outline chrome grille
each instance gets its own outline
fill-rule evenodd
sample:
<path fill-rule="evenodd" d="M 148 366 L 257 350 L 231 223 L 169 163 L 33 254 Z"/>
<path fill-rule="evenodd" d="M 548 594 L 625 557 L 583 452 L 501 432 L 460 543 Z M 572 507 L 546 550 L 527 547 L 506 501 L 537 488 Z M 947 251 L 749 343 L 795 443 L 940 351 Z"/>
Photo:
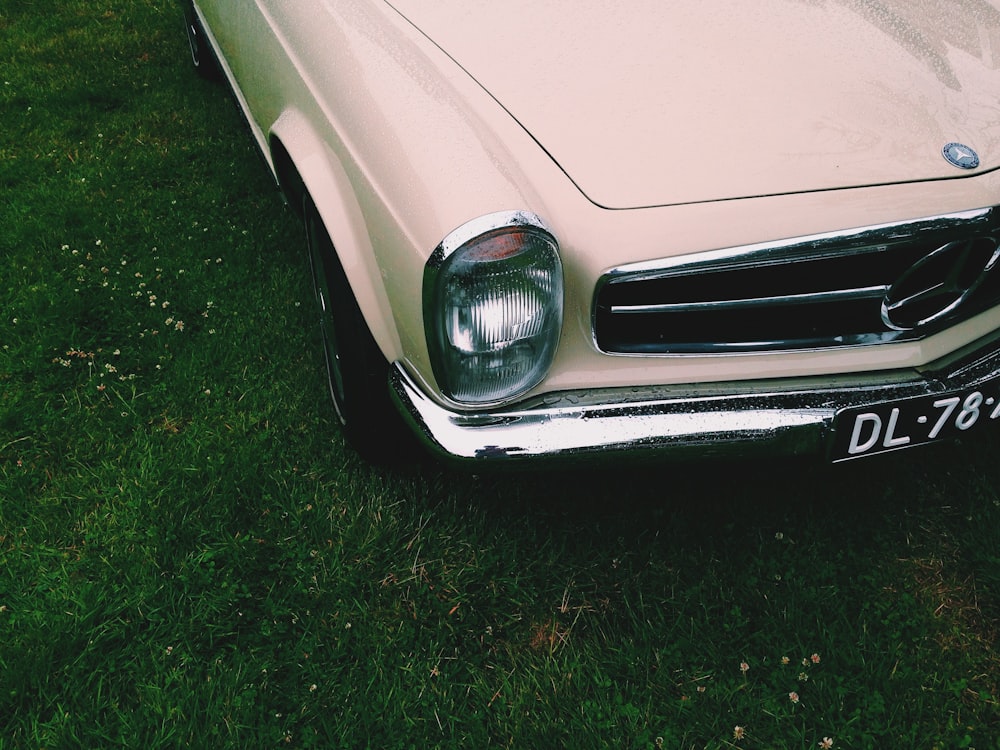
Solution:
<path fill-rule="evenodd" d="M 1000 209 L 990 208 L 949 215 L 717 251 L 622 267 L 605 273 L 597 287 L 593 318 L 595 341 L 603 352 L 629 354 L 723 353 L 865 345 L 923 337 L 1000 303 Z"/>

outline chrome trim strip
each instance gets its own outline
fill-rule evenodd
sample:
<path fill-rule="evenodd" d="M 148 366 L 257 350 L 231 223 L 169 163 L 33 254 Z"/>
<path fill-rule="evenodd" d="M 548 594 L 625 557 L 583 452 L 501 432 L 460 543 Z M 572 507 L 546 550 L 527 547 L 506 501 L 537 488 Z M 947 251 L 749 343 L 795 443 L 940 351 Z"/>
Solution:
<path fill-rule="evenodd" d="M 824 455 L 830 443 L 834 417 L 840 409 L 972 387 L 1000 373 L 1000 347 L 995 339 L 980 342 L 921 371 L 905 370 L 858 375 L 851 383 L 841 378 L 825 382 L 815 379 L 705 385 L 688 390 L 678 387 L 605 389 L 588 394 L 575 392 L 548 394 L 503 409 L 465 413 L 452 411 L 428 397 L 398 361 L 391 369 L 390 384 L 396 404 L 426 446 L 438 456 L 461 464 L 496 467 L 526 463 L 534 465 L 600 458 L 702 458 L 723 455 Z"/>
<path fill-rule="evenodd" d="M 861 254 L 880 251 L 890 244 L 912 241 L 922 236 L 956 232 L 973 233 L 1000 226 L 1000 210 L 995 206 L 900 222 L 883 224 L 708 251 L 629 264 L 610 269 L 602 275 L 598 287 L 627 276 L 629 281 L 650 280 L 666 277 L 699 273 L 709 270 L 729 269 L 822 258 L 831 255 Z"/>
<path fill-rule="evenodd" d="M 610 310 L 612 314 L 631 314 L 685 312 L 697 312 L 709 310 L 751 308 L 775 305 L 789 305 L 874 299 L 883 297 L 889 287 L 884 285 L 861 288 L 825 292 L 725 300 L 716 300 L 692 303 L 670 303 L 646 305 L 613 305 Z"/>

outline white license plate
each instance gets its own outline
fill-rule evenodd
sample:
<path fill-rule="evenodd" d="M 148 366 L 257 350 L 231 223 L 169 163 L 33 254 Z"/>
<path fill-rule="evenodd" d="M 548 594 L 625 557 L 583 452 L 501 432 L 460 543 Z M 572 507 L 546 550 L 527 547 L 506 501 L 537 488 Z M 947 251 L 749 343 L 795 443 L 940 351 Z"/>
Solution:
<path fill-rule="evenodd" d="M 920 396 L 841 410 L 835 417 L 831 461 L 842 461 L 911 447 L 962 435 L 1000 419 L 1000 380 L 992 380 L 975 389 L 928 396 Z"/>

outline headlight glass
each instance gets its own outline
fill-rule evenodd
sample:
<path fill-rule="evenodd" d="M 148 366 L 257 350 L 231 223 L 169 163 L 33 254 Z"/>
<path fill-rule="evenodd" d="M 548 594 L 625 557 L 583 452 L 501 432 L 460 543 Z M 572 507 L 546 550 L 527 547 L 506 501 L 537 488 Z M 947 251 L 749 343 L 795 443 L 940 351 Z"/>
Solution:
<path fill-rule="evenodd" d="M 556 242 L 537 217 L 523 212 L 507 212 L 472 221 L 449 235 L 429 260 L 424 281 L 425 325 L 435 378 L 445 395 L 455 402 L 480 405 L 504 401 L 529 391 L 545 376 L 555 353 L 562 323 L 563 301 L 563 277 Z"/>

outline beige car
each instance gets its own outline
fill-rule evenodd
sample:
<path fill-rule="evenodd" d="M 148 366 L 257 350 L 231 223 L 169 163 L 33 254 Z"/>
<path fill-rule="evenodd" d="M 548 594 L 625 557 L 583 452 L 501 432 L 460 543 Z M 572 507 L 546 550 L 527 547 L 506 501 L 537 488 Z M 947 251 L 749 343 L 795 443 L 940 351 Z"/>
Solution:
<path fill-rule="evenodd" d="M 347 437 L 368 457 L 386 456 L 407 429 L 439 455 L 475 465 L 605 457 L 690 457 L 723 453 L 811 454 L 839 462 L 975 432 L 1000 419 L 1000 172 L 1000 11 L 986 0 L 929 3 L 853 0 L 558 2 L 551 0 L 195 0 L 186 15 L 193 59 L 208 74 L 219 70 L 233 90 L 277 182 L 305 219 L 332 394 Z"/>

